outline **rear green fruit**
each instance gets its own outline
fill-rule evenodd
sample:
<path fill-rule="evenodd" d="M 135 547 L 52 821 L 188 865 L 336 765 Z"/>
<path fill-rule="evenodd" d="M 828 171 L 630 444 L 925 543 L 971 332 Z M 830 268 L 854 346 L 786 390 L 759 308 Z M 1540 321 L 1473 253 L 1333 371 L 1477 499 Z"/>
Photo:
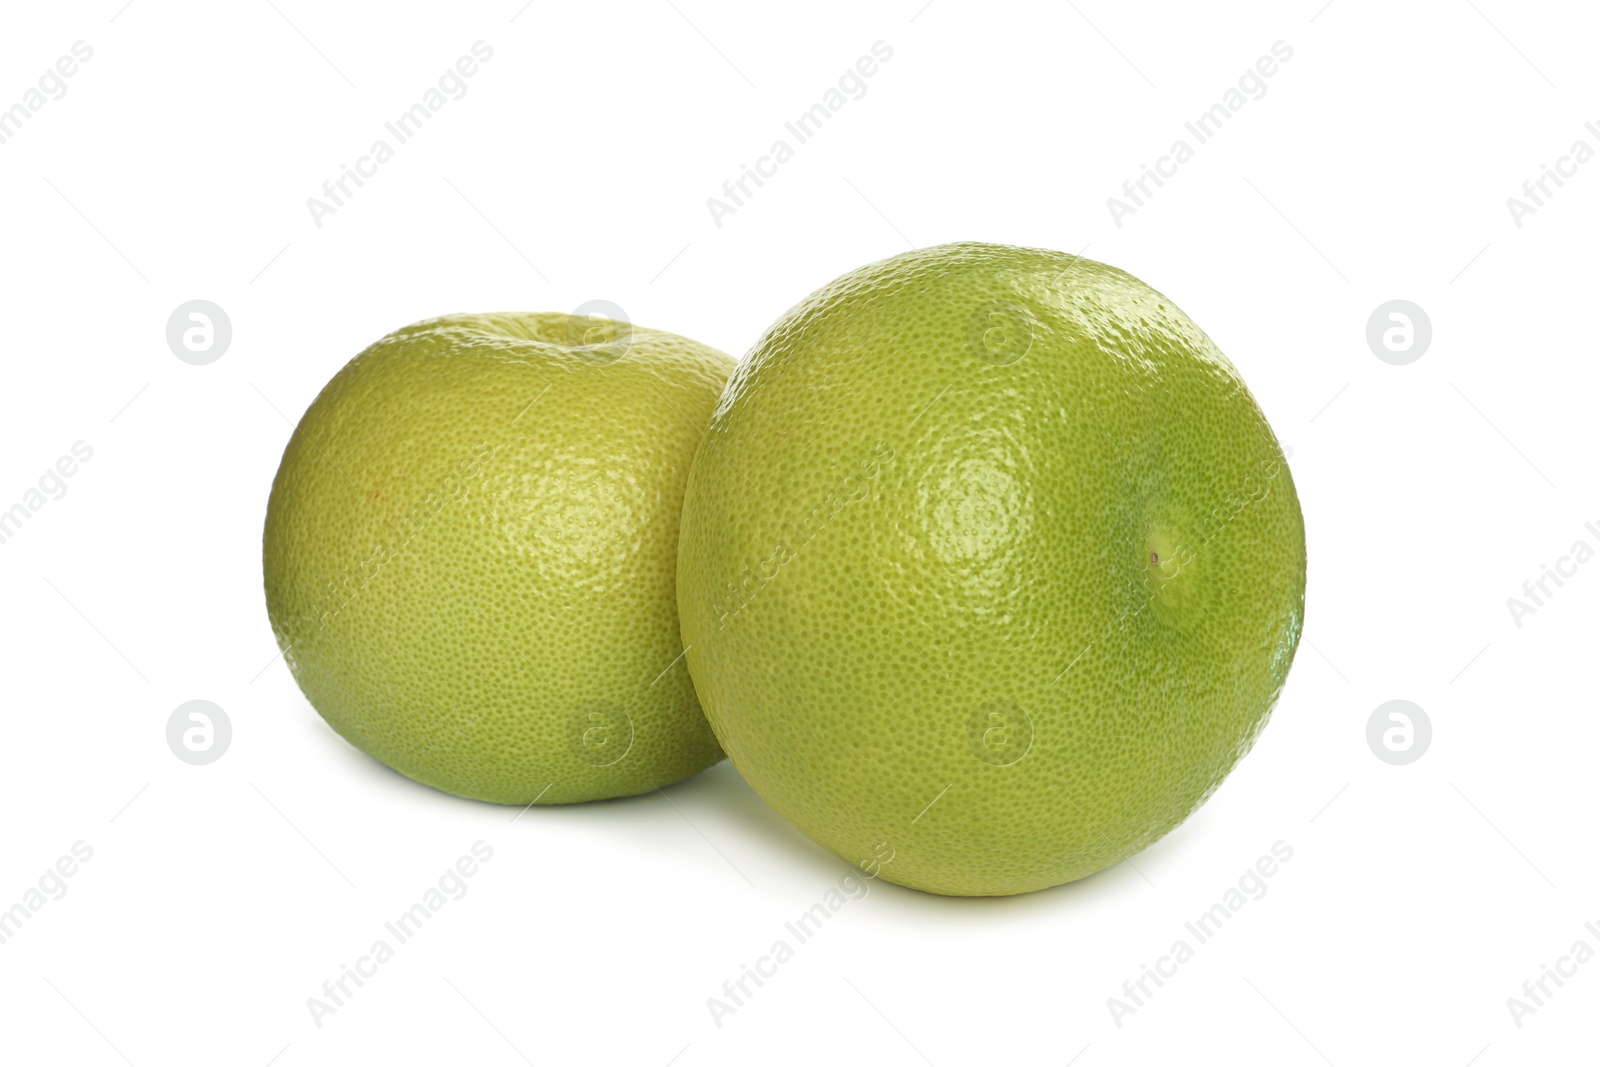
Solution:
<path fill-rule="evenodd" d="M 268 616 L 290 667 L 311 704 L 351 744 L 418 781 L 458 795 L 506 804 L 561 803 L 637 794 L 694 774 L 722 758 L 682 664 L 673 583 L 682 490 L 699 437 L 734 361 L 686 338 L 608 320 L 560 315 L 455 315 L 411 325 L 382 339 L 351 361 L 315 398 L 287 447 L 270 496 L 263 541 Z"/>
<path fill-rule="evenodd" d="M 729 381 L 690 475 L 681 529 L 677 596 L 690 669 L 717 738 L 754 790 L 817 843 L 902 885 L 949 895 L 1004 895 L 1035 890 L 1091 875 L 1158 840 L 1204 801 L 1256 739 L 1283 687 L 1302 628 L 1306 552 L 1300 506 L 1279 445 L 1235 368 L 1167 298 L 1120 270 L 1059 252 L 959 243 L 900 255 L 843 276 L 791 310 L 769 329 Z"/>

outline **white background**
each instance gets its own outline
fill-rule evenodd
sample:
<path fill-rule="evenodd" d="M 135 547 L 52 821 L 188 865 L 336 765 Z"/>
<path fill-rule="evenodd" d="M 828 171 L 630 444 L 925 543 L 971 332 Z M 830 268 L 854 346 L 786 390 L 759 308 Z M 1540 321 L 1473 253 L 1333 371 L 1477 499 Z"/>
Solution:
<path fill-rule="evenodd" d="M 728 2 L 364 4 L 99 0 L 11 8 L 0 33 L 0 107 L 12 105 L 79 39 L 94 55 L 0 151 L 5 319 L 0 511 L 17 502 L 80 439 L 94 454 L 0 551 L 0 639 L 5 668 L 0 909 L 14 904 L 80 839 L 94 854 L 0 951 L 0 1059 L 83 1064 L 628 1063 L 1144 1064 L 1162 1062 L 1486 1064 L 1593 1061 L 1600 962 L 1586 964 L 1518 1027 L 1506 1002 L 1600 923 L 1594 658 L 1600 562 L 1585 565 L 1518 627 L 1505 602 L 1600 524 L 1594 470 L 1596 161 L 1516 226 L 1505 202 L 1600 119 L 1593 11 L 1504 0 L 1229 4 Z M 1049 247 L 1121 265 L 1171 296 L 1230 354 L 1291 453 L 1309 538 L 1308 629 L 1282 701 L 1255 749 L 1202 811 L 1152 849 L 1085 882 L 1014 899 L 942 899 L 874 882 L 719 1028 L 705 1004 L 852 869 L 791 830 L 723 764 L 658 796 L 525 813 L 450 798 L 385 771 L 327 730 L 277 659 L 261 596 L 259 545 L 266 495 L 291 423 L 348 357 L 398 325 L 450 311 L 563 310 L 607 298 L 643 322 L 741 354 L 779 312 L 841 272 L 911 247 L 971 239 Z M 305 205 L 480 38 L 495 54 L 426 128 L 319 229 Z M 456 900 L 318 1028 L 307 1002 L 480 839 L 495 851 Z M 1147 204 L 1116 226 L 1105 204 L 1280 39 L 1294 56 Z M 881 39 L 894 57 L 721 228 L 705 204 Z M 1280 839 L 1294 858 L 1119 1027 L 1107 1005 Z M 172 709 L 196 697 L 219 703 L 233 722 L 232 747 L 209 767 L 180 763 L 164 741 Z M 1417 763 L 1390 767 L 1367 749 L 1366 722 L 1379 703 L 1400 697 L 1426 709 L 1434 742 Z M 235 335 L 222 359 L 192 367 L 167 349 L 167 316 L 196 297 L 224 307 Z M 1395 297 L 1426 309 L 1434 340 L 1410 366 L 1380 362 L 1364 339 L 1369 314 Z"/>

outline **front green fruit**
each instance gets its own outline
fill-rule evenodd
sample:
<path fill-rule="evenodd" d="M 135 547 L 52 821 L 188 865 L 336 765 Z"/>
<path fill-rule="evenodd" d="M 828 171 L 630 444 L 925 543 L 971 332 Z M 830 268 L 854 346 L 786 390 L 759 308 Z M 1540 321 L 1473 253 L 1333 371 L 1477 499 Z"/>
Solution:
<path fill-rule="evenodd" d="M 507 804 L 562 803 L 642 793 L 696 773 L 722 758 L 681 663 L 673 580 L 683 486 L 699 437 L 734 361 L 687 338 L 610 321 L 557 315 L 456 315 L 415 324 L 384 337 L 345 366 L 314 400 L 291 439 L 272 487 L 264 538 L 265 590 L 272 627 L 302 691 L 332 727 L 352 744 L 412 778 L 457 795 Z"/>
<path fill-rule="evenodd" d="M 680 534 L 678 598 L 689 667 L 718 740 L 755 791 L 817 843 L 902 885 L 952 895 L 1013 895 L 1085 877 L 1145 847 L 1185 820 L 1251 746 L 1282 690 L 1302 628 L 1306 550 L 1298 499 L 1278 442 L 1234 368 L 1201 331 L 1162 295 L 1118 269 L 1054 251 L 959 243 L 901 255 L 850 273 L 815 293 L 772 325 L 730 379 L 690 474 Z"/>

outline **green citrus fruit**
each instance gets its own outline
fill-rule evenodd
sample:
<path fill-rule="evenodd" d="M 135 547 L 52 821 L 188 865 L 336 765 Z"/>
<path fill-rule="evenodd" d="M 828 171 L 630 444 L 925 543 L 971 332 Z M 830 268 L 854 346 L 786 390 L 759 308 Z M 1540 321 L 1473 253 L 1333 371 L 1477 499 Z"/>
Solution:
<path fill-rule="evenodd" d="M 272 487 L 263 538 L 266 600 L 274 633 L 305 696 L 337 732 L 358 748 L 414 779 L 453 794 L 506 804 L 560 803 L 637 794 L 696 773 L 721 758 L 682 663 L 673 582 L 682 491 L 695 448 L 733 363 L 729 356 L 682 337 L 610 320 L 551 314 L 456 315 L 418 323 L 386 336 L 352 360 L 323 388 L 291 437 Z"/>
<path fill-rule="evenodd" d="M 1205 800 L 1257 737 L 1281 691 L 1302 629 L 1305 555 L 1301 509 L 1278 442 L 1235 369 L 1204 334 L 1164 296 L 1122 271 L 1060 252 L 958 243 L 901 255 L 842 276 L 779 318 L 732 375 L 690 475 L 680 536 L 678 600 L 690 669 L 718 740 L 752 787 L 810 838 L 870 872 L 914 888 L 951 895 L 1007 895 L 1057 885 L 1101 870 L 1162 837 Z"/>

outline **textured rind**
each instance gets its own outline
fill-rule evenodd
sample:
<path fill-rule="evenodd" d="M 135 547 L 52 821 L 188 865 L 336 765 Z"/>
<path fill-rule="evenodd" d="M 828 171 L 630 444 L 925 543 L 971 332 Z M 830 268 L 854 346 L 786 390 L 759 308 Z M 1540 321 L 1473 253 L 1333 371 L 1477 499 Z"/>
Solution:
<path fill-rule="evenodd" d="M 678 595 L 687 659 L 713 730 L 739 771 L 772 806 L 819 844 L 900 884 L 948 895 L 1002 895 L 1036 890 L 1087 876 L 1155 842 L 1205 800 L 1253 743 L 1281 692 L 1302 629 L 1306 554 L 1300 506 L 1278 443 L 1234 368 L 1203 333 L 1162 295 L 1118 269 L 1052 251 L 959 243 L 896 256 L 840 277 L 779 318 L 740 364 L 720 399 L 689 480 L 680 539 Z"/>
<path fill-rule="evenodd" d="M 682 492 L 697 442 L 734 361 L 714 349 L 666 332 L 620 327 L 626 345 L 580 345 L 595 322 L 557 314 L 454 315 L 406 326 L 364 350 L 332 379 L 305 413 L 286 449 L 270 495 L 264 534 L 265 596 L 274 633 L 304 694 L 335 730 L 353 745 L 416 780 L 457 795 L 507 804 L 550 804 L 638 794 L 696 773 L 722 758 L 681 662 L 673 583 Z"/>

